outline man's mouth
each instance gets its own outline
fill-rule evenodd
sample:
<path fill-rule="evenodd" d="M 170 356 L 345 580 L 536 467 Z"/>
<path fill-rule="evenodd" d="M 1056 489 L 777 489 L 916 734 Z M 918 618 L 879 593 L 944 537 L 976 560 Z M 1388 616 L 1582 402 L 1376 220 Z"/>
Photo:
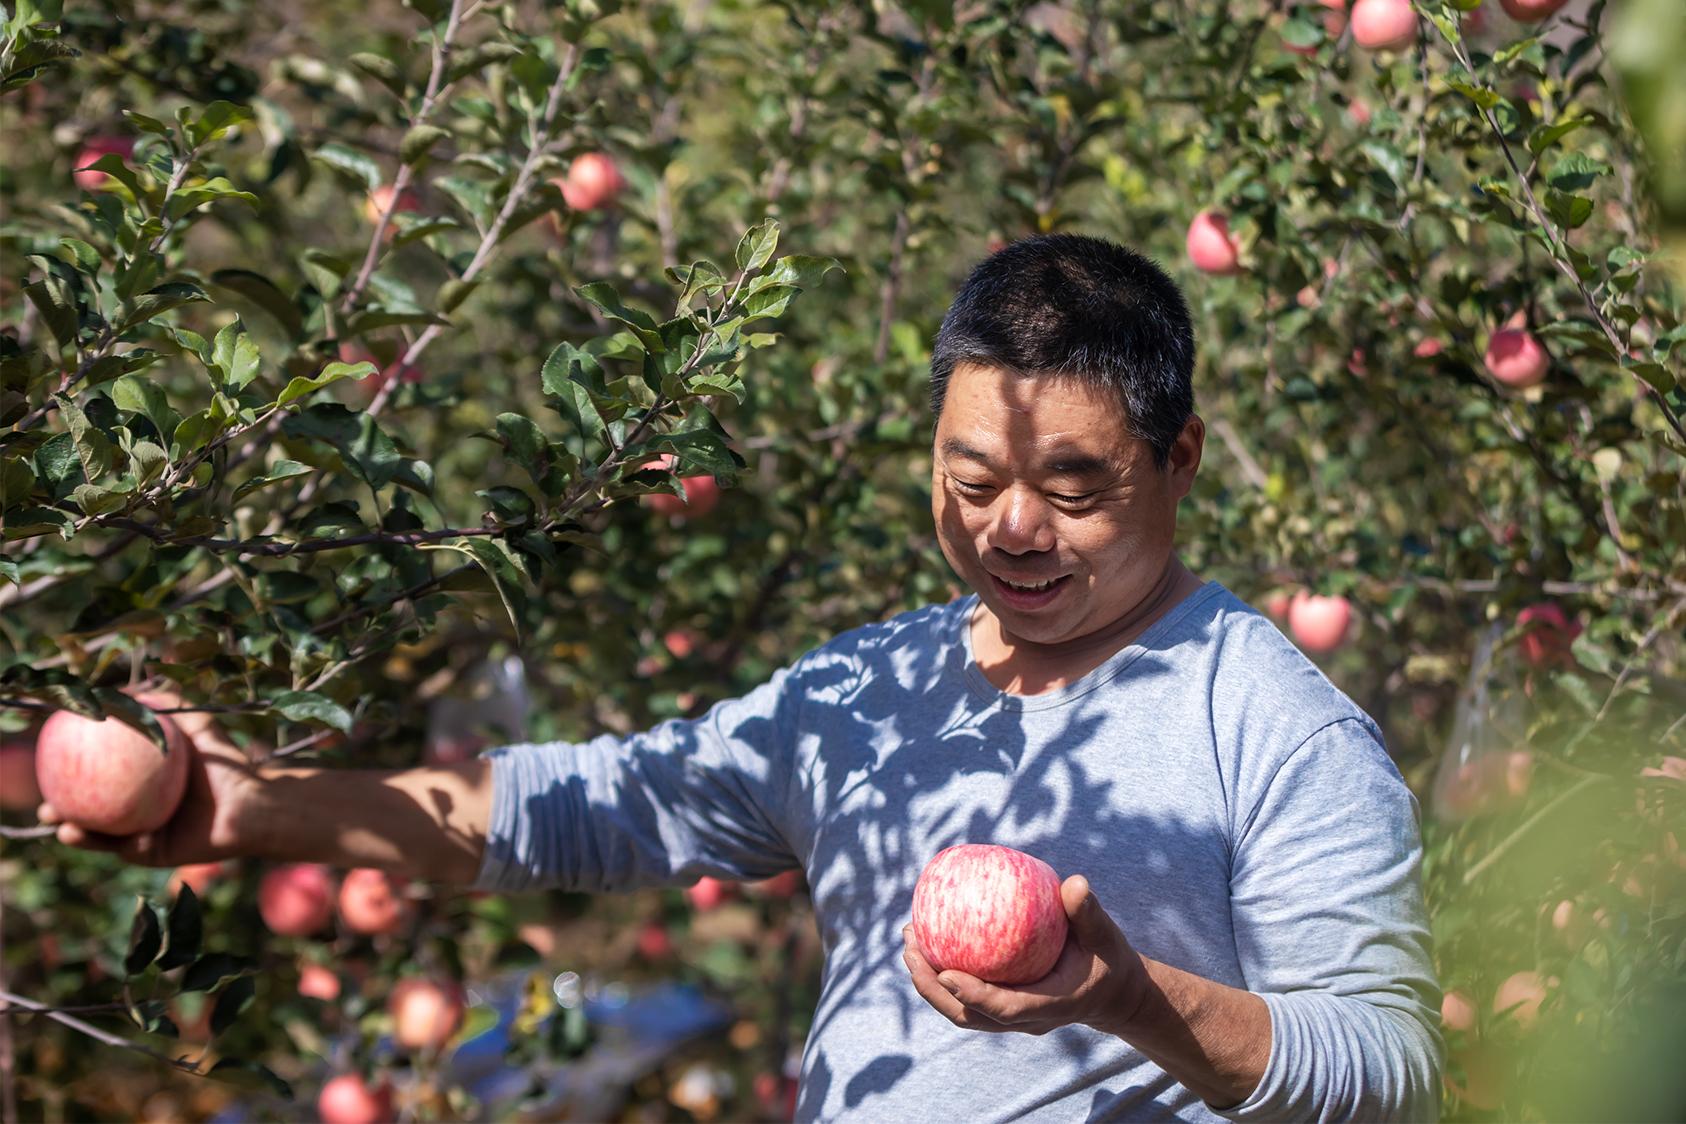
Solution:
<path fill-rule="evenodd" d="M 1038 608 L 1053 601 L 1069 581 L 1070 575 L 1038 581 L 1012 581 L 991 573 L 990 578 L 997 592 L 1006 603 L 1014 608 L 1025 609 Z"/>

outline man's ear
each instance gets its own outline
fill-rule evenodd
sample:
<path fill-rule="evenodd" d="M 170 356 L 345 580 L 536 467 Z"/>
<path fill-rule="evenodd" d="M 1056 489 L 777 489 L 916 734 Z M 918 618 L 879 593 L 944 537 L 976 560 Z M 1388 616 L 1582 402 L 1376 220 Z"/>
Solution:
<path fill-rule="evenodd" d="M 1172 493 L 1175 498 L 1182 499 L 1191 489 L 1202 459 L 1205 436 L 1205 424 L 1197 414 L 1191 414 L 1171 447 L 1166 470 L 1171 477 Z"/>

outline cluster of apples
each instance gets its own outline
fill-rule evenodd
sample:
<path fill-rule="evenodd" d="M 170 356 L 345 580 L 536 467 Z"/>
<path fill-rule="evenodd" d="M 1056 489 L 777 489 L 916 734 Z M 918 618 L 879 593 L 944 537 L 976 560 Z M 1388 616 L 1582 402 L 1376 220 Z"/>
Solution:
<path fill-rule="evenodd" d="M 1410 0 L 1344 0 L 1316 0 L 1323 11 L 1324 30 L 1332 40 L 1350 28 L 1354 42 L 1367 50 L 1396 50 L 1412 46 L 1418 38 L 1418 17 Z M 1550 357 L 1537 337 L 1520 324 L 1509 324 L 1490 335 L 1483 358 L 1488 373 L 1496 383 L 1516 391 L 1540 385 L 1549 371 Z M 1241 250 L 1230 230 L 1228 215 L 1210 208 L 1195 215 L 1186 232 L 1186 251 L 1191 264 L 1203 273 L 1222 276 L 1242 273 Z M 1525 23 L 1539 22 L 1556 13 L 1568 0 L 1500 0 L 1504 11 L 1514 20 Z M 1371 119 L 1369 107 L 1356 99 L 1349 112 L 1361 127 Z M 1418 344 L 1417 357 L 1432 357 L 1443 348 L 1438 340 L 1425 340 Z M 1313 307 L 1315 290 L 1302 290 L 1299 299 L 1302 306 Z M 1288 50 L 1305 55 L 1315 54 L 1315 47 L 1289 46 Z M 1362 374 L 1360 356 L 1350 367 Z M 1480 8 L 1470 14 L 1479 18 Z"/>

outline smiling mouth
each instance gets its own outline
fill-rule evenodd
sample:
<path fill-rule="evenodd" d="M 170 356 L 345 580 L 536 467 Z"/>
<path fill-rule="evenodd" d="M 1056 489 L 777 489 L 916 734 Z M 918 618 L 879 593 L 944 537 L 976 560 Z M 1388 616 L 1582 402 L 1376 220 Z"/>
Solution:
<path fill-rule="evenodd" d="M 1007 580 L 993 574 L 988 575 L 998 597 L 1004 605 L 1015 610 L 1026 611 L 1040 610 L 1056 601 L 1070 580 L 1070 575 L 1033 583 L 1021 583 Z"/>

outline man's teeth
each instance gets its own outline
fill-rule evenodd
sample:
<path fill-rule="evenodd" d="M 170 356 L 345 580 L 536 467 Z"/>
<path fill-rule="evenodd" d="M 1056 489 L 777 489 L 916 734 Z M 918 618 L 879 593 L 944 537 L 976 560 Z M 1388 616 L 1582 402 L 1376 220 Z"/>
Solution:
<path fill-rule="evenodd" d="M 1060 579 L 1052 579 L 1038 584 L 1028 585 L 1013 582 L 1001 579 L 1006 586 L 1017 591 L 1028 592 L 1038 592 L 1046 590 L 1054 585 Z"/>

